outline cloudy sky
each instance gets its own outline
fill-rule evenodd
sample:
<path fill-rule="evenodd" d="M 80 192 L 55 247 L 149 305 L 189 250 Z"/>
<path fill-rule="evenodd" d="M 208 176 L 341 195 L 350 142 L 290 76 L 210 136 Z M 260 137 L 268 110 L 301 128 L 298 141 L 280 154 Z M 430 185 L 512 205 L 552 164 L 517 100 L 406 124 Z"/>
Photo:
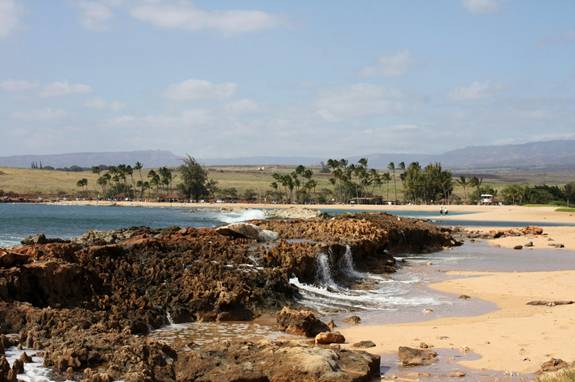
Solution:
<path fill-rule="evenodd" d="M 261 155 L 328 156 L 399 152 L 435 153 L 468 145 L 511 143 L 575 137 L 575 0 L 359 0 L 355 1 L 259 0 L 0 0 L 0 155 L 148 149 L 166 149 L 205 158 Z"/>

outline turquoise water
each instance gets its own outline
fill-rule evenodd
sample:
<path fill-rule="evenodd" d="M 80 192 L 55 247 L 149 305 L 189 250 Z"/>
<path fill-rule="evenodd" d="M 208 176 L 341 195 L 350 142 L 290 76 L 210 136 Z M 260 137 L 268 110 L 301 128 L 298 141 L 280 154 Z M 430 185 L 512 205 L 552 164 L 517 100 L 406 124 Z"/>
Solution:
<path fill-rule="evenodd" d="M 88 230 L 108 230 L 136 226 L 148 226 L 156 228 L 176 226 L 211 227 L 242 220 L 264 217 L 263 212 L 258 210 L 248 210 L 241 213 L 200 210 L 172 208 L 143 208 L 99 206 L 65 206 L 34 204 L 0 204 L 0 247 L 16 245 L 26 236 L 40 233 L 44 233 L 49 237 L 55 237 L 66 238 L 80 235 Z"/>

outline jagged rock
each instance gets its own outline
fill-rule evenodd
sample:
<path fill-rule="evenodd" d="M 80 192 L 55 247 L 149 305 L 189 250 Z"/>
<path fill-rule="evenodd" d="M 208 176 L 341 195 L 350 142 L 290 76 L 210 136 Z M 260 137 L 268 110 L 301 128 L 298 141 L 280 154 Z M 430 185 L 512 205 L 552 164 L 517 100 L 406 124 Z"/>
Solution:
<path fill-rule="evenodd" d="M 372 341 L 368 340 L 364 340 L 356 343 L 352 344 L 352 347 L 357 348 L 369 348 L 374 347 L 377 345 Z"/>
<path fill-rule="evenodd" d="M 33 362 L 32 357 L 31 357 L 25 352 L 24 352 L 20 355 L 19 360 L 24 364 Z"/>
<path fill-rule="evenodd" d="M 18 359 L 16 359 L 13 363 L 12 368 L 16 373 L 17 374 L 23 374 L 24 372 L 24 365 L 22 361 Z"/>
<path fill-rule="evenodd" d="M 257 225 L 249 223 L 234 223 L 228 225 L 216 228 L 216 232 L 220 233 L 222 235 L 238 238 L 236 237 L 256 240 L 260 242 L 266 242 L 273 241 L 277 240 L 279 236 L 276 232 L 258 227 Z"/>
<path fill-rule="evenodd" d="M 327 325 L 329 329 L 329 330 L 333 331 L 337 326 L 333 320 L 330 320 L 327 324 Z"/>
<path fill-rule="evenodd" d="M 404 366 L 414 366 L 427 365 L 433 363 L 437 358 L 437 353 L 433 351 L 426 349 L 420 349 L 407 347 L 399 347 L 398 352 L 399 359 L 403 367 Z"/>
<path fill-rule="evenodd" d="M 308 337 L 314 337 L 322 332 L 329 332 L 330 328 L 313 314 L 313 312 L 306 310 L 295 310 L 285 306 L 277 315 L 277 322 L 280 329 L 290 334 L 301 335 Z"/>
<path fill-rule="evenodd" d="M 530 241 L 526 243 L 525 246 L 526 247 L 534 247 L 534 243 L 531 241 Z"/>
<path fill-rule="evenodd" d="M 46 244 L 51 243 L 63 243 L 68 241 L 66 240 L 65 240 L 57 238 L 48 238 L 43 234 L 40 234 L 36 235 L 31 235 L 21 240 L 21 244 L 26 245 Z"/>
<path fill-rule="evenodd" d="M 361 319 L 359 316 L 353 315 L 355 316 L 351 316 L 343 320 L 345 322 L 350 324 L 357 325 L 361 323 Z"/>
<path fill-rule="evenodd" d="M 546 306 L 550 307 L 564 305 L 570 305 L 575 303 L 575 301 L 567 300 L 557 300 L 553 301 L 541 300 L 533 300 L 535 301 L 531 301 L 527 302 L 527 305 L 540 306 Z"/>
<path fill-rule="evenodd" d="M 326 332 L 322 332 L 316 335 L 315 338 L 315 343 L 325 345 L 330 344 L 334 344 L 345 343 L 345 338 L 341 333 L 337 332 L 332 332 L 328 331 Z"/>
<path fill-rule="evenodd" d="M 551 358 L 551 359 L 545 362 L 540 366 L 540 370 L 539 371 L 540 373 L 547 372 L 551 372 L 566 368 L 570 366 L 569 364 L 561 359 Z"/>

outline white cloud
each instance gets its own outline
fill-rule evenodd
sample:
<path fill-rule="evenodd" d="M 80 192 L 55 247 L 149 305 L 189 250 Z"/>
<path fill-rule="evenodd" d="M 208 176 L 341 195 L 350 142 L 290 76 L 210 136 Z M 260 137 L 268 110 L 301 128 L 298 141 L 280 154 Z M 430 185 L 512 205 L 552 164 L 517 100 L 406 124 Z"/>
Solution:
<path fill-rule="evenodd" d="M 402 51 L 392 55 L 380 57 L 376 65 L 370 66 L 363 69 L 362 68 L 361 75 L 366 76 L 373 76 L 380 75 L 390 77 L 394 77 L 404 75 L 412 64 L 412 59 L 410 53 L 407 51 Z"/>
<path fill-rule="evenodd" d="M 231 97 L 236 92 L 237 86 L 235 83 L 226 83 L 216 84 L 204 80 L 190 79 L 180 83 L 169 86 L 164 94 L 166 98 L 178 101 L 188 101 L 212 99 L 225 99 Z"/>
<path fill-rule="evenodd" d="M 112 100 L 114 101 L 108 101 L 104 99 L 100 98 L 95 98 L 88 101 L 83 105 L 86 107 L 99 110 L 105 110 L 118 111 L 124 108 L 124 104 L 118 101 Z"/>
<path fill-rule="evenodd" d="M 248 99 L 241 99 L 236 101 L 228 103 L 225 107 L 225 111 L 232 113 L 251 113 L 256 112 L 260 110 L 258 103 L 252 100 Z"/>
<path fill-rule="evenodd" d="M 262 11 L 254 10 L 233 10 L 211 11 L 201 9 L 196 7 L 189 1 L 180 1 L 178 2 L 156 2 L 140 5 L 133 8 L 130 13 L 134 18 L 161 28 L 175 28 L 195 31 L 204 30 L 213 30 L 226 33 L 233 33 L 246 32 L 267 29 L 279 25 L 279 21 L 277 17 Z"/>
<path fill-rule="evenodd" d="M 481 14 L 496 12 L 499 8 L 499 0 L 463 0 L 463 4 L 466 9 L 470 12 L 474 13 Z"/>
<path fill-rule="evenodd" d="M 66 81 L 61 82 L 54 82 L 44 86 L 40 92 L 39 95 L 43 97 L 49 97 L 64 96 L 74 94 L 86 94 L 92 91 L 91 87 L 87 85 L 78 83 L 70 83 Z"/>
<path fill-rule="evenodd" d="M 11 117 L 18 120 L 30 122 L 41 122 L 58 121 L 63 119 L 68 115 L 64 110 L 48 108 L 44 108 L 40 109 L 23 112 L 16 112 L 12 113 Z"/>
<path fill-rule="evenodd" d="M 332 91 L 328 91 L 321 94 L 316 103 L 316 114 L 328 121 L 336 121 L 342 118 L 351 117 L 357 117 L 379 115 L 401 112 L 404 108 L 403 102 L 403 95 L 397 91 L 389 90 L 381 86 L 369 84 L 356 84 L 349 87 Z"/>
<path fill-rule="evenodd" d="M 7 80 L 0 83 L 0 89 L 7 92 L 23 92 L 27 91 L 32 90 L 38 87 L 38 84 L 30 81 L 22 80 Z"/>
<path fill-rule="evenodd" d="M 501 89 L 501 85 L 494 84 L 488 81 L 481 82 L 476 80 L 469 85 L 456 88 L 450 91 L 449 95 L 451 99 L 458 101 L 463 101 L 484 99 L 492 96 Z"/>
<path fill-rule="evenodd" d="M 0 0 L 0 38 L 4 38 L 11 34 L 15 30 L 19 27 L 20 21 L 20 16 L 21 12 L 16 0 Z"/>

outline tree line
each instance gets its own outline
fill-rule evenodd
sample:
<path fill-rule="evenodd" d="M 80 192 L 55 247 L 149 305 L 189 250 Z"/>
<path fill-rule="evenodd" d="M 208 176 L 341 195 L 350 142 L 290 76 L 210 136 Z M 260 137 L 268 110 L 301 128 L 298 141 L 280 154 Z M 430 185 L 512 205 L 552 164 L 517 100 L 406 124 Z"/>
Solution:
<path fill-rule="evenodd" d="M 216 199 L 227 201 L 245 200 L 250 201 L 296 203 L 369 203 L 376 204 L 386 202 L 399 203 L 398 183 L 402 186 L 402 203 L 447 204 L 460 202 L 467 203 L 478 203 L 484 194 L 489 194 L 506 204 L 551 203 L 571 205 L 575 202 L 575 182 L 562 186 L 532 186 L 508 185 L 500 191 L 485 183 L 482 176 L 460 176 L 456 178 L 438 162 L 422 166 L 417 161 L 409 164 L 390 162 L 385 172 L 371 167 L 365 157 L 353 163 L 345 159 L 329 159 L 321 164 L 318 176 L 327 177 L 329 186 L 320 187 L 317 176 L 311 168 L 301 165 L 288 172 L 276 172 L 272 174 L 272 181 L 268 190 L 258 192 L 248 188 L 241 193 L 234 187 L 220 188 L 215 180 L 209 178 L 207 170 L 189 155 L 177 169 L 162 167 L 145 171 L 142 163 L 137 162 L 133 165 L 120 164 L 115 166 L 94 166 L 91 171 L 98 175 L 96 186 L 101 197 L 108 199 L 128 199 L 187 200 Z M 78 179 L 77 185 L 85 196 L 90 193 L 87 178 Z M 455 195 L 454 190 L 456 185 L 462 189 L 464 196 Z"/>

